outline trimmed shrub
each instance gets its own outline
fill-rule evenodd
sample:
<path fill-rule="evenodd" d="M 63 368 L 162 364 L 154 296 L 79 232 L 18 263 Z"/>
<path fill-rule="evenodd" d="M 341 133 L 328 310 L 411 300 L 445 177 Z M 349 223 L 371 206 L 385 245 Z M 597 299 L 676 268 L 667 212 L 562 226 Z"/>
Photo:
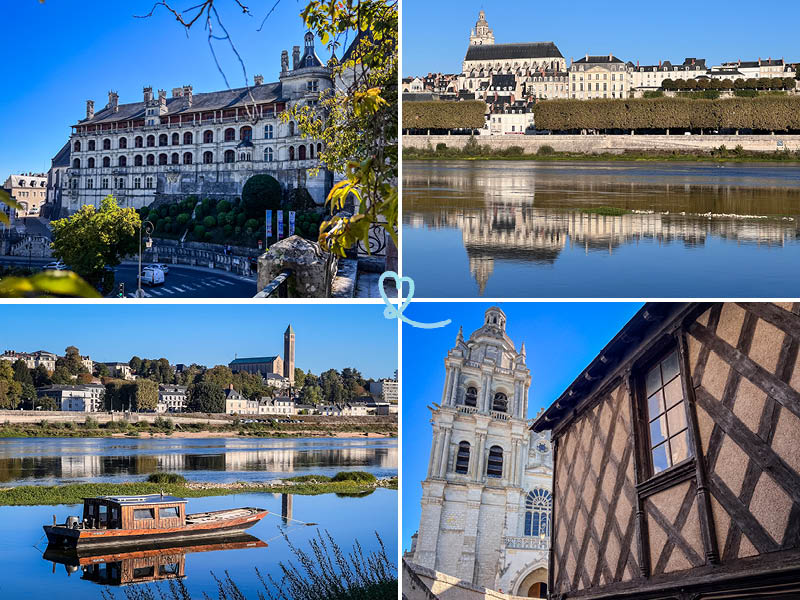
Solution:
<path fill-rule="evenodd" d="M 208 229 L 210 229 L 216 226 L 217 222 L 215 218 L 214 217 L 209 215 L 204 218 L 203 223 Z"/>
<path fill-rule="evenodd" d="M 217 204 L 216 208 L 217 212 L 221 214 L 222 213 L 227 212 L 232 209 L 231 208 L 231 204 L 228 200 L 222 200 Z"/>
<path fill-rule="evenodd" d="M 548 145 L 543 145 L 539 147 L 536 154 L 542 156 L 554 154 L 555 152 L 554 148 L 552 146 Z"/>
<path fill-rule="evenodd" d="M 335 482 L 346 481 L 352 481 L 362 483 L 373 483 L 376 481 L 376 477 L 370 473 L 362 471 L 348 471 L 346 472 L 340 472 L 331 478 L 331 481 Z"/>
<path fill-rule="evenodd" d="M 403 109 L 402 128 L 407 129 L 456 129 L 460 128 L 477 129 L 482 128 L 485 123 L 486 103 L 482 101 L 474 100 L 470 101 L 439 101 L 417 102 L 403 102 Z"/>
<path fill-rule="evenodd" d="M 282 191 L 279 182 L 274 178 L 265 174 L 252 176 L 245 184 L 242 193 L 242 199 L 244 207 L 244 212 L 251 217 L 258 217 L 263 216 L 266 209 L 277 210 L 281 208 Z"/>
<path fill-rule="evenodd" d="M 179 225 L 186 225 L 190 219 L 190 214 L 186 213 L 182 213 L 177 216 L 176 221 Z"/>
<path fill-rule="evenodd" d="M 196 225 L 194 228 L 193 233 L 196 239 L 201 240 L 204 238 L 205 232 L 205 227 L 201 225 Z"/>

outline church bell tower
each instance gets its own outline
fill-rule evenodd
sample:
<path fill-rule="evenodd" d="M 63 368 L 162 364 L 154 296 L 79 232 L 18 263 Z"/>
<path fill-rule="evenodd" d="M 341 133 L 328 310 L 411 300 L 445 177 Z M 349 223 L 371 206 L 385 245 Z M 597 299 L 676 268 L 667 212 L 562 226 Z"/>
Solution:
<path fill-rule="evenodd" d="M 289 325 L 284 334 L 284 345 L 283 376 L 289 380 L 291 385 L 294 386 L 295 376 L 295 334 L 291 325 Z"/>
<path fill-rule="evenodd" d="M 481 45 L 494 44 L 494 37 L 493 32 L 489 27 L 483 10 L 480 10 L 478 19 L 476 23 L 475 28 L 471 30 L 470 39 L 470 45 Z"/>

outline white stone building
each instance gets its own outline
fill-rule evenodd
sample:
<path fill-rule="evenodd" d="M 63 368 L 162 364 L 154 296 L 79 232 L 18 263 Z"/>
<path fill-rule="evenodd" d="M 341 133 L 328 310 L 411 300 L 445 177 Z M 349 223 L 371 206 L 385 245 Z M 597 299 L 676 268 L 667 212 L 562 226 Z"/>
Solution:
<path fill-rule="evenodd" d="M 151 204 L 155 199 L 196 195 L 200 197 L 224 197 L 240 195 L 245 182 L 253 175 L 264 173 L 275 177 L 285 190 L 304 186 L 318 204 L 322 204 L 333 181 L 333 175 L 324 169 L 312 176 L 307 171 L 319 164 L 317 158 L 322 149 L 321 142 L 302 138 L 295 122 L 284 123 L 279 116 L 293 105 L 316 105 L 321 92 L 332 87 L 330 71 L 315 54 L 313 33 L 306 33 L 303 56 L 298 45 L 293 48 L 293 64 L 290 70 L 288 52 L 282 52 L 279 81 L 265 84 L 262 76 L 256 75 L 252 86 L 207 93 L 194 93 L 191 85 L 172 89 L 170 99 L 164 89 L 154 94 L 151 87 L 144 87 L 142 101 L 120 105 L 118 93 L 109 91 L 107 105 L 95 113 L 93 100 L 87 101 L 86 117 L 72 126 L 69 157 L 70 163 L 66 178 L 52 177 L 53 197 L 59 196 L 58 185 L 62 186 L 61 205 L 71 213 L 86 205 L 98 205 L 109 194 L 114 194 L 121 206 L 137 208 Z"/>
<path fill-rule="evenodd" d="M 62 411 L 92 412 L 99 412 L 103 411 L 103 399 L 105 388 L 102 384 L 82 384 L 78 385 L 55 385 L 47 386 L 37 389 L 37 396 L 47 396 L 52 398 L 59 404 Z"/>
<path fill-rule="evenodd" d="M 259 401 L 249 399 L 235 390 L 232 384 L 224 390 L 225 400 L 225 410 L 226 414 L 246 415 L 255 415 L 259 414 Z"/>
<path fill-rule="evenodd" d="M 627 68 L 629 75 L 629 89 L 636 95 L 640 95 L 644 92 L 661 90 L 663 82 L 667 79 L 676 80 L 688 80 L 711 75 L 710 70 L 706 65 L 706 60 L 691 57 L 685 59 L 682 64 L 674 64 L 669 61 L 659 61 L 658 65 L 644 65 L 627 63 Z"/>
<path fill-rule="evenodd" d="M 26 365 L 29 369 L 34 369 L 38 366 L 41 365 L 50 372 L 54 372 L 56 362 L 59 357 L 56 354 L 44 351 L 38 351 L 30 353 L 18 352 L 10 350 L 6 350 L 0 356 L 0 360 L 6 360 L 13 363 L 20 359 L 24 361 Z"/>
<path fill-rule="evenodd" d="M 492 307 L 486 311 L 484 324 L 465 341 L 461 329 L 445 360 L 446 374 L 441 404 L 432 411 L 433 439 L 427 477 L 422 483 L 423 493 L 420 527 L 407 558 L 413 563 L 460 579 L 470 584 L 520 596 L 546 597 L 551 506 L 552 457 L 549 437 L 531 433 L 526 419 L 531 375 L 526 363 L 525 345 L 518 351 L 505 332 L 506 316 L 500 308 Z"/>
<path fill-rule="evenodd" d="M 369 413 L 368 409 L 365 405 L 345 403 L 343 404 L 339 404 L 321 405 L 317 406 L 317 414 L 324 416 L 344 417 L 357 416 L 367 416 Z"/>
<path fill-rule="evenodd" d="M 184 412 L 186 404 L 187 394 L 187 387 L 167 384 L 160 384 L 157 409 L 157 413 L 177 413 Z"/>
<path fill-rule="evenodd" d="M 592 56 L 587 54 L 582 58 L 573 62 L 569 69 L 570 99 L 615 98 L 619 99 L 628 97 L 629 86 L 627 66 L 623 61 L 612 54 L 601 56 Z"/>
<path fill-rule="evenodd" d="M 775 78 L 794 77 L 795 71 L 781 59 L 774 59 L 770 58 L 766 59 L 759 58 L 755 61 L 741 61 L 741 60 L 725 62 L 720 65 L 716 65 L 712 67 L 712 72 L 735 70 L 739 72 L 743 78 Z"/>
<path fill-rule="evenodd" d="M 29 173 L 18 175 L 9 175 L 2 186 L 9 191 L 9 196 L 21 206 L 14 210 L 14 217 L 21 218 L 39 216 L 41 208 L 47 200 L 47 176 L 43 173 Z M 8 206 L 2 204 L 2 208 L 9 216 L 11 212 Z"/>
<path fill-rule="evenodd" d="M 295 405 L 294 400 L 288 397 L 278 397 L 274 398 L 260 398 L 258 415 L 278 415 L 287 416 L 296 415 L 298 412 Z"/>

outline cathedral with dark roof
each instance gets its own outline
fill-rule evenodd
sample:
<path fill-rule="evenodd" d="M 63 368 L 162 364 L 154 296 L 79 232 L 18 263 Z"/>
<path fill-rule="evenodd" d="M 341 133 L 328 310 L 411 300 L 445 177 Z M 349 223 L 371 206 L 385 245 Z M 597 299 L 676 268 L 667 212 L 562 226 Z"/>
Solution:
<path fill-rule="evenodd" d="M 262 75 L 256 75 L 251 86 L 196 94 L 191 85 L 173 88 L 168 98 L 167 91 L 144 87 L 142 101 L 120 104 L 118 93 L 109 91 L 107 105 L 96 111 L 94 101 L 88 99 L 85 117 L 73 125 L 68 148 L 68 164 L 57 183 L 61 210 L 72 214 L 86 204 L 98 206 L 104 197 L 113 193 L 121 207 L 141 208 L 158 199 L 176 199 L 191 195 L 202 197 L 232 197 L 240 195 L 245 182 L 255 174 L 268 174 L 276 178 L 284 189 L 305 188 L 318 204 L 322 204 L 333 182 L 333 174 L 323 168 L 313 175 L 308 170 L 318 166 L 321 142 L 302 137 L 296 123 L 283 121 L 280 114 L 296 105 L 317 105 L 320 93 L 333 87 L 330 70 L 315 53 L 313 33 L 305 33 L 304 52 L 298 45 L 293 48 L 291 68 L 288 51 L 282 51 L 278 81 L 265 83 Z"/>

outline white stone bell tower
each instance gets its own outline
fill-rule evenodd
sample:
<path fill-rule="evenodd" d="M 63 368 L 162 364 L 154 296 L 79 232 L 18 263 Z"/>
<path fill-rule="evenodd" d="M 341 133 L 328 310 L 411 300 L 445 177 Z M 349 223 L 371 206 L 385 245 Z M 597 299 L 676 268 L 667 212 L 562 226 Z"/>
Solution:
<path fill-rule="evenodd" d="M 475 28 L 471 30 L 470 37 L 470 45 L 479 45 L 494 44 L 494 37 L 493 32 L 489 27 L 483 10 L 480 10 L 478 19 L 476 23 Z"/>

